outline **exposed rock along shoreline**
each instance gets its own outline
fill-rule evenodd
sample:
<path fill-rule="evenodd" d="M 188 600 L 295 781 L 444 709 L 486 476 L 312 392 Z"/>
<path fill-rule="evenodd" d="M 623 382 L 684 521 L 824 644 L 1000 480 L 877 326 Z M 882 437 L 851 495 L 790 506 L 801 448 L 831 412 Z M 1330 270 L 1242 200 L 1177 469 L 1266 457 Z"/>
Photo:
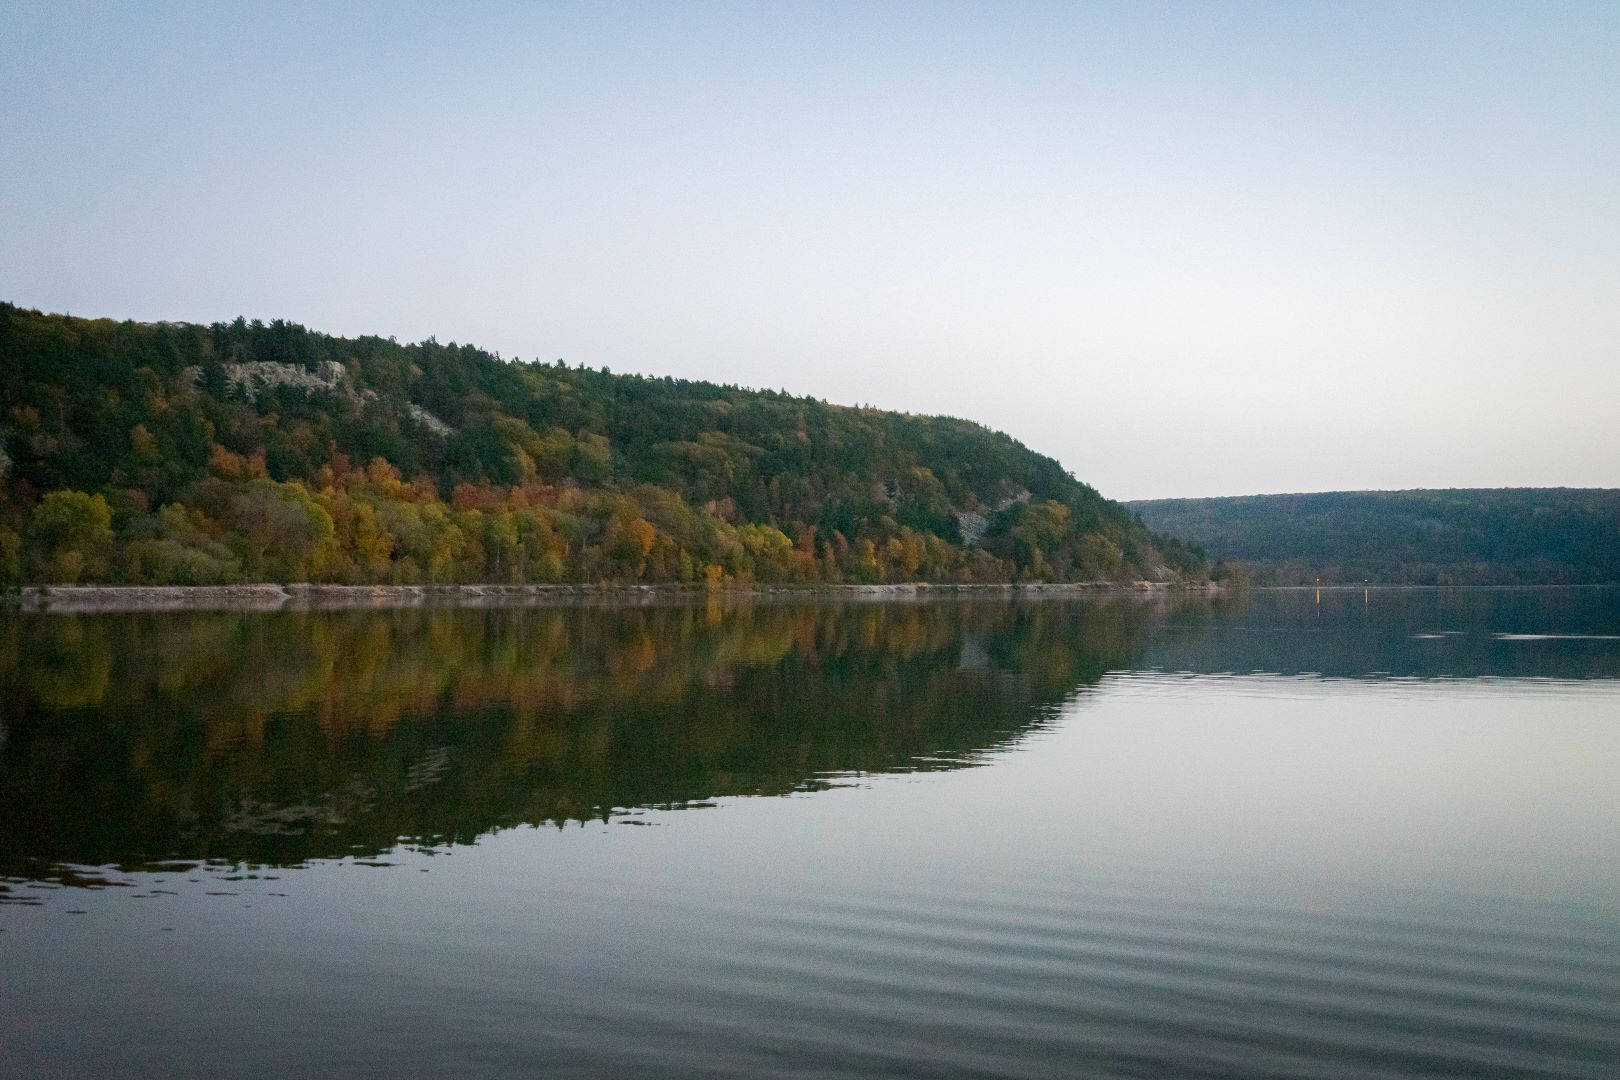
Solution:
<path fill-rule="evenodd" d="M 871 585 L 739 585 L 716 587 L 675 584 L 641 585 L 399 585 L 253 584 L 214 586 L 25 586 L 12 596 L 24 612 L 88 612 L 190 610 L 284 610 L 436 606 L 457 607 L 507 607 L 552 605 L 592 601 L 640 603 L 684 597 L 822 596 L 874 600 L 910 600 L 957 596 L 1057 597 L 1108 595 L 1160 595 L 1179 588 L 1209 590 L 1213 586 L 1144 581 L 1136 582 L 989 584 L 908 583 Z"/>

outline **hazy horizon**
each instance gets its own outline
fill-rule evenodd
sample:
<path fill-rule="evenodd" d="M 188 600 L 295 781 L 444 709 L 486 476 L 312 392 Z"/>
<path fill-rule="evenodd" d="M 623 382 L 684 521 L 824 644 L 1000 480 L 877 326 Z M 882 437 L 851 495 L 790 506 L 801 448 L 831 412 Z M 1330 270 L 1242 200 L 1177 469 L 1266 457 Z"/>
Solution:
<path fill-rule="evenodd" d="M 1116 500 L 1414 487 L 1620 487 L 1609 428 L 1620 385 L 1620 8 L 1567 5 L 987 5 L 434 8 L 15 6 L 0 52 L 0 140 L 0 300 L 83 316 L 202 322 L 285 318 L 328 333 L 469 342 L 504 355 L 785 390 L 843 404 L 962 416 L 1009 433 Z"/>

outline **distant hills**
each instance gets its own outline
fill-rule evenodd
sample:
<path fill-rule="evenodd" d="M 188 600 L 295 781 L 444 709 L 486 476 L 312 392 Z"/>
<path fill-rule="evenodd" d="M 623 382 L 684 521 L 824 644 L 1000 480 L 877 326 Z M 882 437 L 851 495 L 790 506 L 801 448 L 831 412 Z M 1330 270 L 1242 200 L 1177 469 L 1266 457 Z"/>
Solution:
<path fill-rule="evenodd" d="M 1379 583 L 1438 585 L 1530 585 L 1620 583 L 1620 489 L 1511 488 L 1341 492 L 1128 502 L 1149 526 L 1199 546 L 1218 564 L 1216 575 L 1237 574 L 1260 584 L 1360 583 L 1364 579 Z"/>
<path fill-rule="evenodd" d="M 841 406 L 790 394 L 501 358 L 471 345 L 334 337 L 288 323 L 147 324 L 67 317 L 0 304 L 0 582 L 214 584 L 244 581 L 425 582 L 963 582 L 1203 579 L 1203 557 L 1177 541 L 1154 537 L 1133 513 L 1009 437 L 968 421 Z"/>

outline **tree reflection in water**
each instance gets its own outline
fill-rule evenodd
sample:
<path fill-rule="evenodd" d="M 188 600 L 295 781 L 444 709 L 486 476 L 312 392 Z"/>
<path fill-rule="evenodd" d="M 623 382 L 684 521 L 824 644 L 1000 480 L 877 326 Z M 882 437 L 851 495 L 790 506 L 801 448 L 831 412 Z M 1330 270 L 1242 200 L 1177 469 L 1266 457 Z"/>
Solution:
<path fill-rule="evenodd" d="M 138 868 L 171 859 L 277 866 L 385 851 L 397 845 L 466 842 L 503 827 L 600 819 L 635 808 L 688 806 L 724 796 L 778 795 L 835 784 L 851 774 L 967 767 L 1044 721 L 1065 698 L 1138 654 L 1154 619 L 1153 605 L 1120 599 L 1086 603 L 959 602 L 903 604 L 717 602 L 694 605 L 530 609 L 9 616 L 0 620 L 0 719 L 9 733 L 0 755 L 0 874 L 73 880 L 65 866 Z"/>
<path fill-rule="evenodd" d="M 1072 695 L 1115 670 L 1301 675 L 1318 678 L 1500 678 L 1609 679 L 1620 677 L 1620 590 L 1405 591 L 1237 595 L 1028 601 L 976 598 L 917 603 L 773 602 L 734 597 L 694 604 L 496 609 L 0 615 L 0 876 L 71 879 L 64 866 L 140 866 L 167 859 L 275 865 L 386 851 L 399 844 L 465 843 L 500 827 L 602 819 L 637 808 L 689 806 L 720 797 L 783 794 L 837 784 L 852 774 L 968 767 L 1044 722 Z"/>

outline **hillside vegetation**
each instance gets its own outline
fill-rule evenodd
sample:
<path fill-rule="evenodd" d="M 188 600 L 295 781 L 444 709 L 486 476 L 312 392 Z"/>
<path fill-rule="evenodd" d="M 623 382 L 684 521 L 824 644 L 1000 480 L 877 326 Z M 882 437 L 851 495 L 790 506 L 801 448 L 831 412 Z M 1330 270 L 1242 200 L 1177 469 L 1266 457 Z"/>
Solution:
<path fill-rule="evenodd" d="M 1075 479 L 1055 461 L 970 421 L 838 406 L 789 394 L 548 364 L 511 362 L 472 346 L 327 336 L 290 323 L 144 324 L 49 315 L 0 303 L 0 581 L 210 584 L 244 581 L 425 582 L 827 582 L 1171 579 L 1204 575 L 1202 557 L 1180 544 L 1153 537 L 1132 512 Z"/>
<path fill-rule="evenodd" d="M 1211 557 L 1229 564 L 1216 572 L 1246 573 L 1259 584 L 1359 583 L 1365 579 L 1382 583 L 1438 585 L 1528 585 L 1620 583 L 1620 489 L 1465 489 L 1343 492 L 1130 502 L 1149 526 L 1203 547 Z"/>

